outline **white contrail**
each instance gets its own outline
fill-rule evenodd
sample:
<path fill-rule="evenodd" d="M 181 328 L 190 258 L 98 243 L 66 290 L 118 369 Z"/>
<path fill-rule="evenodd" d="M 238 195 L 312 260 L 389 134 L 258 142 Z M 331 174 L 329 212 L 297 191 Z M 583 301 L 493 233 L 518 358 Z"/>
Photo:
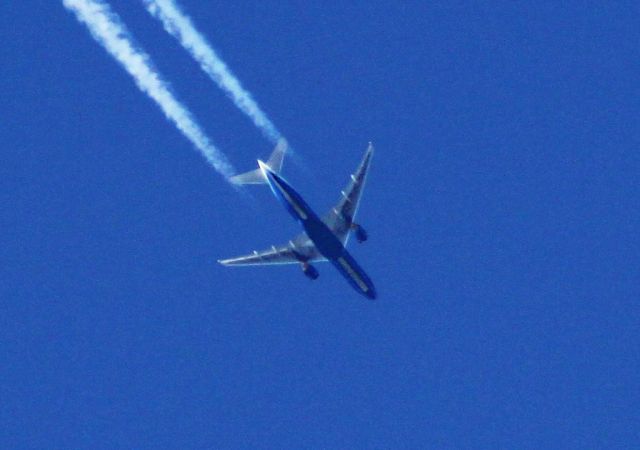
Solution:
<path fill-rule="evenodd" d="M 134 79 L 139 89 L 145 93 L 156 102 L 163 112 L 192 143 L 218 172 L 228 178 L 235 172 L 232 166 L 227 159 L 210 141 L 192 116 L 188 109 L 175 98 L 168 85 L 155 69 L 148 54 L 138 46 L 134 45 L 132 37 L 118 15 L 113 12 L 108 5 L 101 0 L 63 0 L 63 5 L 75 14 L 78 20 L 87 26 L 94 39 L 106 49 L 124 68 Z"/>
<path fill-rule="evenodd" d="M 249 92 L 244 89 L 238 80 L 207 41 L 203 35 L 197 31 L 191 20 L 173 0 L 142 0 L 150 14 L 162 22 L 164 29 L 170 34 L 175 37 L 200 65 L 203 70 L 232 100 L 237 107 L 247 115 L 269 140 L 275 143 L 282 136 L 257 104 Z"/>

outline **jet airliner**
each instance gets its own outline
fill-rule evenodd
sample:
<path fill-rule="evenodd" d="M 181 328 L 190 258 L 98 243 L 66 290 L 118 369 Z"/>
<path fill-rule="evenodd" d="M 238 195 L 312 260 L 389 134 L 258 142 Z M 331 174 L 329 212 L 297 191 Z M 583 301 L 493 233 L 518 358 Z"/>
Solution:
<path fill-rule="evenodd" d="M 258 159 L 258 169 L 232 177 L 231 181 L 236 184 L 268 184 L 278 200 L 283 203 L 288 212 L 302 225 L 304 232 L 291 240 L 285 245 L 273 246 L 269 249 L 234 258 L 219 260 L 221 264 L 227 266 L 293 264 L 300 264 L 303 272 L 309 279 L 317 279 L 320 272 L 310 263 L 329 261 L 347 279 L 354 289 L 370 299 L 375 299 L 377 294 L 372 281 L 351 255 L 346 248 L 350 233 L 353 232 L 360 243 L 366 241 L 368 236 L 364 228 L 353 221 L 355 217 L 373 152 L 373 146 L 370 144 L 356 172 L 352 174 L 349 184 L 341 193 L 341 197 L 336 206 L 322 219 L 311 209 L 301 196 L 281 175 L 282 165 L 287 146 L 286 140 L 281 139 L 266 163 Z"/>

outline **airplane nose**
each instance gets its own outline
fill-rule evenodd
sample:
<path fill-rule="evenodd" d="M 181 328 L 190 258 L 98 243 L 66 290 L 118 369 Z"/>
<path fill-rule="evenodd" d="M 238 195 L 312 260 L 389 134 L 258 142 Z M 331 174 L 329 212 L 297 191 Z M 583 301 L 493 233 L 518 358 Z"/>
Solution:
<path fill-rule="evenodd" d="M 375 287 L 372 285 L 370 285 L 368 290 L 365 294 L 369 299 L 374 300 L 377 298 L 377 293 Z"/>

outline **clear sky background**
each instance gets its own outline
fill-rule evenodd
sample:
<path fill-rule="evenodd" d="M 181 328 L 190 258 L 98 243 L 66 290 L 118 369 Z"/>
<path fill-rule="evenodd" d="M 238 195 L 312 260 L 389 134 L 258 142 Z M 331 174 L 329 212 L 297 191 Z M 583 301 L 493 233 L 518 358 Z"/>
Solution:
<path fill-rule="evenodd" d="M 321 277 L 312 283 L 295 267 L 224 268 L 215 261 L 285 242 L 300 229 L 265 187 L 250 187 L 250 196 L 239 195 L 204 160 L 59 1 L 10 1 L 0 9 L 0 448 L 640 448 L 639 275 L 640 14 L 636 2 L 287 2 L 182 0 L 184 8 L 297 151 L 286 163 L 284 175 L 321 214 L 335 202 L 371 139 L 377 147 L 358 217 L 371 236 L 366 244 L 349 243 L 352 252 L 377 285 L 380 298 L 373 303 L 358 295 L 330 265 L 318 265 Z M 118 0 L 113 7 L 214 141 L 240 171 L 255 168 L 255 159 L 267 157 L 272 147 L 138 2 Z"/>

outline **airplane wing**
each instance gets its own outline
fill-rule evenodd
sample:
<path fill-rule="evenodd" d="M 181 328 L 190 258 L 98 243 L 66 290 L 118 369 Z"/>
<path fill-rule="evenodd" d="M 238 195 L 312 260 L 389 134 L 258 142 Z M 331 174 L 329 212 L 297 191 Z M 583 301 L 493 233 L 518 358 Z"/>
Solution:
<path fill-rule="evenodd" d="M 255 251 L 247 255 L 217 261 L 223 265 L 231 266 L 254 265 L 265 265 L 290 264 L 325 260 L 308 237 L 303 233 L 285 245 L 277 246 L 261 251 Z"/>
<path fill-rule="evenodd" d="M 325 223 L 345 246 L 349 236 L 350 229 L 356 214 L 373 152 L 373 145 L 370 143 L 363 159 L 355 173 L 351 175 L 351 179 L 347 187 L 341 193 L 341 197 L 336 206 L 322 219 Z"/>

